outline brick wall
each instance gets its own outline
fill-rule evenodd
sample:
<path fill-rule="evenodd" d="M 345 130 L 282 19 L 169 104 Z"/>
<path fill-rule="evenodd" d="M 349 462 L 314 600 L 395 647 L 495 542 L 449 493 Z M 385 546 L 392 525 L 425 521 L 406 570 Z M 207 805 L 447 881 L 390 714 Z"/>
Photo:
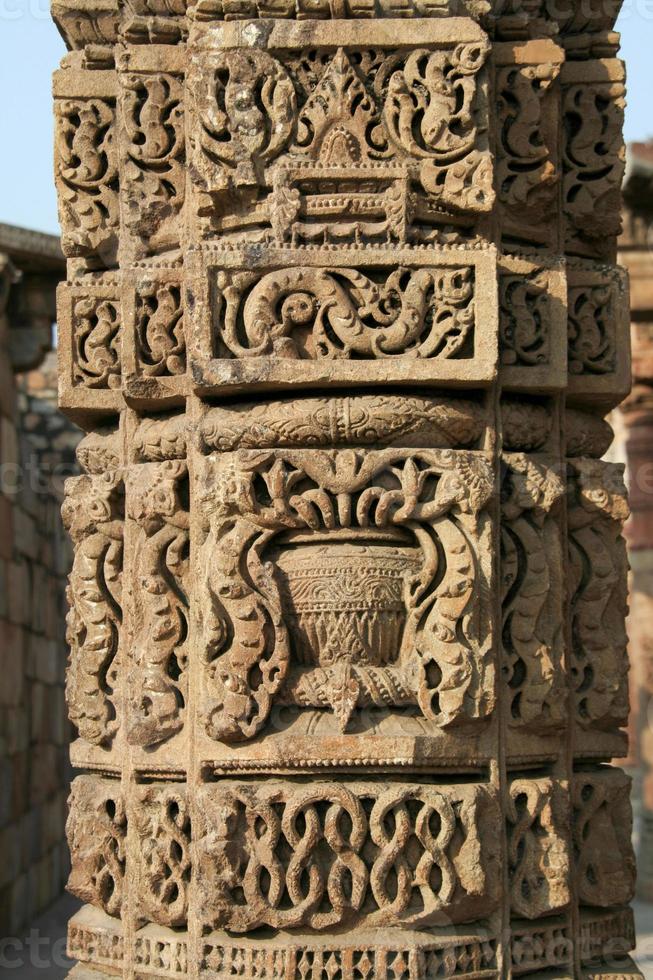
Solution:
<path fill-rule="evenodd" d="M 0 936 L 20 935 L 21 930 L 62 892 L 66 880 L 68 857 L 64 831 L 69 779 L 68 751 L 69 732 L 64 703 L 65 647 L 65 583 L 70 561 L 69 544 L 60 520 L 60 492 L 63 479 L 74 464 L 74 447 L 81 434 L 56 411 L 56 370 L 52 353 L 39 369 L 15 378 L 10 367 L 7 342 L 8 322 L 0 324 L 0 623 L 0 863 Z"/>

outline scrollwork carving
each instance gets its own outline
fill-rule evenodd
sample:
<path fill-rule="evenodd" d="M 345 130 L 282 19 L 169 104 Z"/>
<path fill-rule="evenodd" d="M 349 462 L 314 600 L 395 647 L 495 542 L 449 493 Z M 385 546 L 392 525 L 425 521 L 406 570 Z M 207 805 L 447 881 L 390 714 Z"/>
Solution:
<path fill-rule="evenodd" d="M 168 73 L 151 74 L 128 71 L 120 73 L 123 138 L 121 142 L 123 161 L 122 199 L 125 222 L 135 239 L 137 253 L 151 254 L 178 244 L 180 216 L 185 197 L 183 82 L 178 76 Z"/>
<path fill-rule="evenodd" d="M 550 299 L 548 295 L 549 278 L 546 271 L 538 270 L 529 276 L 515 275 L 502 275 L 500 281 L 500 354 L 502 364 L 531 366 L 549 363 L 551 331 Z"/>
<path fill-rule="evenodd" d="M 621 535 L 622 525 L 628 515 L 622 466 L 589 459 L 576 459 L 570 465 L 568 499 L 569 553 L 570 565 L 569 581 L 572 623 L 572 681 L 575 693 L 577 722 L 583 729 L 614 730 L 625 724 L 628 710 L 627 657 L 625 625 L 627 578 L 627 561 L 625 543 Z"/>
<path fill-rule="evenodd" d="M 407 357 L 418 358 L 463 358 L 473 351 L 475 276 L 471 266 L 455 268 L 401 268 L 376 278 L 355 269 L 294 268 L 260 275 L 253 273 L 219 273 L 218 286 L 224 300 L 224 322 L 217 339 L 227 355 L 241 357 L 272 355 L 289 358 L 332 359 Z"/>
<path fill-rule="evenodd" d="M 562 610 L 562 560 L 561 529 L 555 517 L 565 492 L 562 482 L 553 469 L 520 454 L 504 454 L 501 536 L 501 580 L 502 584 L 504 680 L 508 705 L 508 724 L 520 729 L 560 728 L 565 718 L 565 688 L 563 667 Z"/>
<path fill-rule="evenodd" d="M 55 168 L 59 205 L 59 217 L 62 228 L 62 246 L 67 256 L 80 256 L 109 269 L 115 262 L 119 221 L 117 152 L 115 140 L 116 113 L 114 101 L 98 98 L 62 98 L 55 101 L 56 134 L 55 139 Z"/>
<path fill-rule="evenodd" d="M 479 148 L 479 131 L 484 126 L 478 112 L 476 77 L 490 49 L 485 42 L 458 45 L 452 50 L 433 52 L 419 48 L 411 52 L 402 65 L 388 74 L 387 91 L 383 111 L 383 119 L 391 140 L 414 158 L 421 161 L 420 180 L 425 190 L 442 199 L 448 206 L 458 209 L 488 210 L 493 205 L 492 168 L 488 151 Z"/>
<path fill-rule="evenodd" d="M 565 138 L 563 142 L 563 204 L 568 223 L 568 246 L 573 251 L 576 242 L 600 257 L 604 254 L 606 245 L 621 229 L 620 206 L 620 186 L 624 171 L 625 153 L 622 132 L 625 98 L 622 65 L 617 60 L 590 62 L 590 69 L 582 75 L 573 64 L 562 72 L 563 98 L 562 109 Z"/>
<path fill-rule="evenodd" d="M 616 332 L 615 325 L 617 317 L 614 301 L 614 288 L 612 282 L 606 281 L 603 285 L 591 284 L 570 287 L 568 298 L 568 360 L 569 372 L 576 375 L 587 374 L 596 374 L 600 375 L 614 372 L 616 367 Z"/>
<path fill-rule="evenodd" d="M 131 471 L 127 487 L 129 516 L 140 528 L 138 540 L 134 542 L 135 563 L 134 606 L 132 615 L 133 651 L 128 687 L 129 720 L 128 737 L 131 743 L 146 746 L 156 744 L 172 736 L 183 728 L 187 698 L 188 628 L 189 517 L 186 501 L 186 464 L 177 460 L 157 464 L 143 465 Z"/>
<path fill-rule="evenodd" d="M 139 370 L 147 377 L 175 377 L 186 372 L 186 344 L 183 314 L 182 286 L 178 283 L 153 281 L 139 284 L 137 291 L 135 323 L 136 341 L 136 357 Z"/>
<path fill-rule="evenodd" d="M 89 295 L 74 301 L 72 314 L 73 344 L 73 384 L 92 389 L 115 389 L 121 386 L 121 363 L 122 331 L 120 301 L 100 296 Z"/>
<path fill-rule="evenodd" d="M 546 223 L 551 213 L 552 194 L 559 179 L 559 171 L 556 156 L 555 118 L 550 111 L 552 86 L 560 71 L 560 65 L 548 60 L 538 64 L 514 64 L 497 68 L 496 81 L 498 104 L 499 159 L 497 167 L 497 183 L 500 202 L 507 210 L 511 221 L 521 228 L 527 227 L 529 236 L 538 230 L 529 226 Z"/>
<path fill-rule="evenodd" d="M 97 745 L 111 744 L 119 726 L 117 692 L 119 669 L 119 640 L 122 618 L 122 592 L 124 505 L 123 487 L 119 473 L 106 472 L 103 476 L 71 478 L 66 485 L 66 497 L 62 510 L 64 523 L 74 542 L 74 558 L 68 589 L 67 641 L 71 650 L 67 679 L 67 696 L 70 716 L 81 737 Z"/>

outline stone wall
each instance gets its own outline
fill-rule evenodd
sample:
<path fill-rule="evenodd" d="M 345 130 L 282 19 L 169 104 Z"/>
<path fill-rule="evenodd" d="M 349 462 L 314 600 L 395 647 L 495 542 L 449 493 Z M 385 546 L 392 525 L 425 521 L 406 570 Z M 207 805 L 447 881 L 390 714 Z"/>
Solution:
<path fill-rule="evenodd" d="M 70 549 L 60 521 L 60 480 L 63 469 L 70 473 L 77 430 L 57 414 L 52 357 L 28 373 L 14 375 L 14 330 L 29 331 L 26 322 L 18 323 L 16 298 L 28 277 L 20 275 L 20 262 L 4 257 L 5 311 L 0 304 L 0 850 L 0 936 L 15 936 L 62 892 L 67 875 L 68 855 L 64 833 L 70 769 L 67 759 L 69 728 L 64 707 L 65 642 L 65 581 L 70 562 Z M 56 275 L 43 288 L 49 291 L 51 308 Z"/>

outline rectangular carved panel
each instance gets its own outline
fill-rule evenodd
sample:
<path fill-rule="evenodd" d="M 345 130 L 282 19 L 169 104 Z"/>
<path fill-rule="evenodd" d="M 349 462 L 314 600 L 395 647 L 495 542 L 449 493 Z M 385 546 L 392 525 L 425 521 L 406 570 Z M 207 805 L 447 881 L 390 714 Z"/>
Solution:
<path fill-rule="evenodd" d="M 614 260 L 615 237 L 621 230 L 620 205 L 620 188 L 625 162 L 625 149 L 622 132 L 625 95 L 623 63 L 616 59 L 598 59 L 587 62 L 567 62 L 561 72 L 563 140 L 563 203 L 565 246 L 570 254 Z"/>
<path fill-rule="evenodd" d="M 61 284 L 57 290 L 58 350 L 62 406 L 72 411 L 85 412 L 117 411 L 122 407 L 122 363 L 124 334 L 120 282 L 116 275 L 89 276 L 74 284 Z"/>
<path fill-rule="evenodd" d="M 427 21 L 421 29 L 422 46 L 411 51 L 404 46 L 415 42 L 412 27 L 397 23 L 391 35 L 380 35 L 375 25 L 354 21 L 336 42 L 329 24 L 314 23 L 308 47 L 303 30 L 291 22 L 276 21 L 269 32 L 255 29 L 246 39 L 237 24 L 190 30 L 190 165 L 200 237 L 298 244 L 387 244 L 391 242 L 438 243 L 440 226 L 452 226 L 448 214 L 468 213 L 468 220 L 491 209 L 494 197 L 488 135 L 487 75 L 484 66 L 489 48 L 485 35 L 471 21 L 462 21 L 456 38 L 444 22 Z M 258 104 L 237 96 L 242 91 L 263 92 Z M 231 195 L 236 206 L 224 208 Z"/>
<path fill-rule="evenodd" d="M 519 45 L 507 43 L 494 45 L 495 85 L 498 103 L 497 136 L 497 175 L 498 196 L 501 207 L 503 236 L 508 240 L 514 235 L 520 240 L 527 238 L 537 244 L 545 244 L 555 248 L 557 235 L 557 219 L 555 200 L 560 179 L 560 167 L 558 142 L 559 102 L 558 80 L 564 56 L 563 50 L 551 41 L 538 40 Z"/>
<path fill-rule="evenodd" d="M 490 527 L 484 512 L 492 491 L 488 459 L 481 453 L 429 451 L 243 451 L 203 459 L 194 490 L 203 525 L 198 565 L 202 568 L 202 720 L 210 738 L 237 743 L 263 731 L 274 703 L 293 706 L 300 725 L 302 712 L 327 714 L 333 733 L 345 732 L 356 710 L 381 711 L 379 724 L 393 731 L 392 709 L 413 705 L 427 730 L 475 724 L 489 716 L 494 702 L 490 625 L 480 596 L 486 591 L 490 572 L 481 555 Z M 399 717 L 393 730 L 403 731 Z"/>
<path fill-rule="evenodd" d="M 627 659 L 627 638 L 624 625 L 627 595 L 627 561 L 625 541 L 621 535 L 623 523 L 628 515 L 622 465 L 581 458 L 571 461 L 569 467 L 568 519 L 569 535 L 569 569 L 568 584 L 570 589 L 572 680 L 575 698 L 575 722 L 579 729 L 580 748 L 593 752 L 600 751 L 596 738 L 603 733 L 615 732 L 626 723 L 628 710 Z"/>
<path fill-rule="evenodd" d="M 62 247 L 67 257 L 84 259 L 89 268 L 113 268 L 117 263 L 118 234 L 120 225 L 118 155 L 116 106 L 117 88 L 115 74 L 109 71 L 75 71 L 61 70 L 55 74 L 54 86 L 55 102 L 55 176 L 59 206 L 59 218 L 62 229 Z"/>
<path fill-rule="evenodd" d="M 576 884 L 581 904 L 603 908 L 620 906 L 628 903 L 634 897 L 635 863 L 631 840 L 632 816 L 629 797 L 631 781 L 621 769 L 606 767 L 576 772 L 573 783 L 573 841 Z"/>
<path fill-rule="evenodd" d="M 359 255 L 355 264 L 343 253 L 336 259 L 327 251 L 282 250 L 266 252 L 262 263 L 247 252 L 210 253 L 191 271 L 189 308 L 193 342 L 191 361 L 195 391 L 209 394 L 227 388 L 284 386 L 317 383 L 349 384 L 356 378 L 367 384 L 412 380 L 416 383 L 487 384 L 496 370 L 496 329 L 495 256 L 493 250 L 458 251 L 454 249 L 434 250 L 427 255 L 381 249 Z"/>
<path fill-rule="evenodd" d="M 185 196 L 184 59 L 181 51 L 170 46 L 153 45 L 125 49 L 117 60 L 119 88 L 121 175 L 121 206 L 123 221 L 123 247 L 133 260 L 179 247 Z"/>
<path fill-rule="evenodd" d="M 473 785 L 450 787 L 396 783 L 329 783 L 258 785 L 223 782 L 203 787 L 199 803 L 203 817 L 193 853 L 203 883 L 202 902 L 204 921 L 212 927 L 245 932 L 265 925 L 277 928 L 305 927 L 321 932 L 348 924 L 352 926 L 394 926 L 399 918 L 403 926 L 422 927 L 447 922 L 466 922 L 493 909 L 498 897 L 497 859 L 485 834 L 496 813 L 496 803 L 485 788 Z"/>
<path fill-rule="evenodd" d="M 567 382 L 566 335 L 567 331 L 565 293 L 566 287 L 564 270 L 560 264 L 539 256 L 503 255 L 499 262 L 499 359 L 501 380 L 505 390 L 525 389 L 531 393 L 562 390 Z"/>

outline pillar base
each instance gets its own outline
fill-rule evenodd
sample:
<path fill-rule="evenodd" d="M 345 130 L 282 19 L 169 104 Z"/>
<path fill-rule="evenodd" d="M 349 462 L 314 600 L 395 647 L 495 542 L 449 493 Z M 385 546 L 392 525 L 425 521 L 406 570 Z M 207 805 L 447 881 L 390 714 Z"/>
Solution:
<path fill-rule="evenodd" d="M 398 928 L 357 929 L 329 936 L 312 933 L 280 932 L 255 936 L 241 936 L 217 930 L 199 939 L 182 932 L 149 923 L 134 934 L 132 955 L 128 957 L 121 922 L 87 905 L 70 920 L 68 954 L 81 961 L 68 976 L 77 980 L 96 980 L 124 975 L 140 980 L 196 977 L 207 980 L 427 980 L 497 980 L 501 976 L 497 936 L 479 924 L 412 930 Z M 582 980 L 638 980 L 643 976 L 625 951 L 634 947 L 634 929 L 629 908 L 613 913 L 585 909 L 582 917 L 579 953 L 583 960 Z M 549 980 L 571 980 L 573 956 L 563 918 L 548 917 L 531 922 L 512 920 L 512 975 L 520 978 L 537 977 Z"/>

